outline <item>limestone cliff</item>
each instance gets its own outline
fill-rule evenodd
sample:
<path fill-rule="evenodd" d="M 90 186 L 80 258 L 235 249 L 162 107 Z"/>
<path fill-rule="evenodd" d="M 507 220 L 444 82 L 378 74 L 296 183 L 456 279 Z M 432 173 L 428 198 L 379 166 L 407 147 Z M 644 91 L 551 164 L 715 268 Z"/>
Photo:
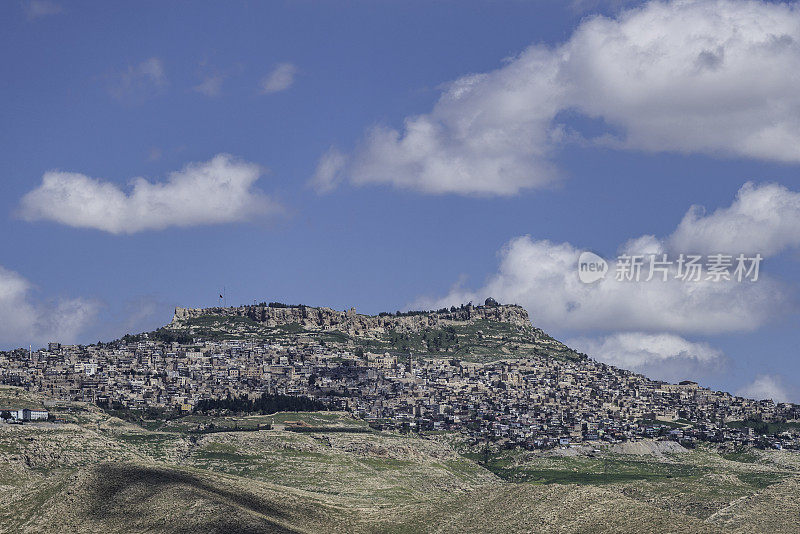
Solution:
<path fill-rule="evenodd" d="M 532 328 L 527 311 L 519 305 L 474 306 L 469 304 L 446 312 L 431 312 L 415 315 L 398 315 L 389 314 L 373 316 L 356 313 L 354 308 L 348 311 L 339 311 L 325 307 L 294 306 L 286 307 L 273 307 L 262 305 L 251 305 L 235 307 L 195 308 L 176 308 L 171 326 L 181 326 L 189 320 L 206 316 L 245 317 L 269 327 L 293 324 L 297 324 L 308 330 L 335 330 L 352 335 L 365 335 L 381 333 L 389 331 L 404 332 L 413 332 L 428 328 L 435 328 L 456 323 L 484 320 L 506 323 L 523 328 Z"/>

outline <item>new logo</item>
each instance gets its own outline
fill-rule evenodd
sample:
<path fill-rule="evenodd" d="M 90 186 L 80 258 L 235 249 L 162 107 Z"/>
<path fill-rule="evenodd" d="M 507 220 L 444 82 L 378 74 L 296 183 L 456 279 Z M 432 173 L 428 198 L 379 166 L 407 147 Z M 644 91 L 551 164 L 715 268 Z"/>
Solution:
<path fill-rule="evenodd" d="M 587 284 L 593 283 L 605 277 L 608 270 L 608 264 L 603 258 L 592 252 L 585 251 L 580 254 L 578 261 L 578 273 L 580 281 Z"/>

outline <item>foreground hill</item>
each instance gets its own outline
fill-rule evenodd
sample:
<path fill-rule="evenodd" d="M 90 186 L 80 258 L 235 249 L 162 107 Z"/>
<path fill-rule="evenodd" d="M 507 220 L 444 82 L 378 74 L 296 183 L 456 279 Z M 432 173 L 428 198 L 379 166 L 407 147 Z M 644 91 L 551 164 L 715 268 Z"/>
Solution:
<path fill-rule="evenodd" d="M 274 415 L 213 417 L 196 415 L 167 419 L 145 419 L 136 425 L 117 418 L 91 405 L 74 402 L 51 408 L 59 422 L 0 426 L 0 532 L 519 532 L 542 531 L 579 532 L 796 532 L 800 503 L 795 497 L 800 487 L 800 456 L 786 451 L 753 451 L 721 455 L 711 449 L 686 450 L 668 442 L 644 441 L 631 448 L 561 449 L 551 451 L 475 450 L 456 433 L 405 434 L 375 431 L 342 412 L 279 413 Z M 24 398 L 33 404 L 45 400 L 14 388 L 0 388 L 0 400 Z M 239 431 L 270 422 L 273 429 Z M 196 430 L 213 422 L 215 431 Z"/>
<path fill-rule="evenodd" d="M 470 304 L 428 312 L 383 313 L 376 316 L 357 314 L 355 310 L 339 311 L 330 308 L 276 303 L 234 307 L 194 309 L 177 307 L 172 322 L 155 333 L 163 337 L 186 340 L 197 339 L 250 339 L 282 341 L 315 339 L 327 345 L 381 352 L 385 351 L 426 356 L 458 357 L 470 361 L 485 361 L 513 357 L 549 356 L 564 359 L 581 359 L 585 357 L 532 326 L 527 312 L 518 305 L 501 305 L 488 298 L 484 305 L 476 306 Z"/>

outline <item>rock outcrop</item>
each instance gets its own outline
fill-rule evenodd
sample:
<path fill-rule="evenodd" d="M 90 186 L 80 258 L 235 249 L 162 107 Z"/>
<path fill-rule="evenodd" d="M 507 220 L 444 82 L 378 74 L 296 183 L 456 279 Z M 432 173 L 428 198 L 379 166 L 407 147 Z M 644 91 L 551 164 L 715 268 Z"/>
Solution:
<path fill-rule="evenodd" d="M 180 327 L 188 321 L 205 316 L 244 317 L 268 327 L 297 324 L 308 330 L 336 330 L 352 335 L 360 335 L 390 331 L 401 332 L 413 332 L 428 328 L 435 328 L 452 324 L 481 320 L 506 323 L 526 329 L 533 329 L 527 311 L 519 305 L 499 305 L 493 299 L 490 305 L 474 306 L 470 304 L 446 311 L 430 312 L 415 314 L 383 314 L 376 316 L 358 314 L 353 307 L 347 311 L 340 311 L 325 307 L 296 306 L 276 307 L 265 305 L 251 305 L 235 307 L 193 308 L 177 307 L 170 327 Z"/>

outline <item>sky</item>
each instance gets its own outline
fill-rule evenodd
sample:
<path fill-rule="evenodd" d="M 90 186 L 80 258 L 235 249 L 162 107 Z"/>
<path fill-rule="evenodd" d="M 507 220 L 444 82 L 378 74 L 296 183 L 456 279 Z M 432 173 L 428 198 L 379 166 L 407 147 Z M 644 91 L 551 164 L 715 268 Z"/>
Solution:
<path fill-rule="evenodd" d="M 52 342 L 89 343 L 153 329 L 170 321 L 174 307 L 214 307 L 223 288 L 227 305 L 275 301 L 357 310 L 362 313 L 439 307 L 492 298 L 526 307 L 534 325 L 602 361 L 671 381 L 687 379 L 750 397 L 800 402 L 800 301 L 800 8 L 793 2 L 717 0 L 646 2 L 576 0 L 415 1 L 159 2 L 120 3 L 46 0 L 19 0 L 0 3 L 0 219 L 0 349 Z M 663 279 L 617 280 L 621 256 L 671 260 Z M 715 254 L 759 264 L 758 278 L 715 280 L 707 262 Z M 606 260 L 606 276 L 586 285 L 579 280 L 578 259 L 585 250 Z M 702 256 L 701 280 L 683 280 L 676 261 L 682 255 Z"/>

